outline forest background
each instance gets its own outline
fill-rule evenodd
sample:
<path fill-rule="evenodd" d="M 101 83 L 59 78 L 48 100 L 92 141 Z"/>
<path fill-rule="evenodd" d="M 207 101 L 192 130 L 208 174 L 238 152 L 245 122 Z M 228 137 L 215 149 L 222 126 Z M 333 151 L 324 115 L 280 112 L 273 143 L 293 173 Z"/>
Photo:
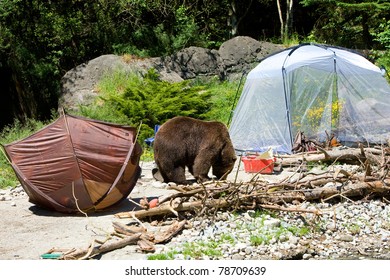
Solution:
<path fill-rule="evenodd" d="M 81 64 L 104 54 L 130 55 L 138 57 L 152 57 L 169 55 L 186 47 L 195 46 L 216 49 L 225 41 L 236 36 L 249 36 L 260 41 L 267 41 L 288 46 L 305 42 L 316 42 L 359 50 L 379 66 L 390 69 L 390 2 L 386 0 L 193 0 L 69 0 L 65 1 L 15 0 L 0 0 L 0 88 L 1 92 L 0 113 L 1 144 L 23 137 L 36 127 L 37 122 L 41 125 L 50 120 L 57 109 L 60 90 L 60 80 L 67 71 Z M 179 108 L 175 106 L 169 108 L 172 114 L 189 107 L 196 108 L 197 112 L 179 112 L 197 117 L 219 119 L 226 123 L 228 115 L 218 116 L 218 112 L 227 112 L 226 106 L 231 106 L 238 82 L 215 81 L 211 84 L 196 84 L 188 91 L 182 91 L 179 86 L 173 89 L 168 86 L 162 87 L 154 73 L 149 73 L 146 82 L 149 90 L 165 88 L 164 94 L 174 97 L 178 92 L 188 97 L 188 103 Z M 107 112 L 117 111 L 123 113 L 106 119 L 136 125 L 136 121 L 148 119 L 146 115 L 134 119 L 123 99 L 109 95 L 108 102 L 115 110 L 108 108 Z M 136 93 L 130 88 L 146 81 L 131 80 L 126 85 L 124 97 L 132 101 L 139 100 L 139 96 L 146 93 Z M 83 108 L 84 116 L 96 117 L 97 108 Z M 224 92 L 224 96 L 212 99 L 213 93 Z M 206 88 L 208 92 L 199 99 L 196 92 L 203 92 Z M 0 178 L 7 178 L 7 174 L 0 174 Z M 28 130 L 20 129 L 27 126 Z"/>

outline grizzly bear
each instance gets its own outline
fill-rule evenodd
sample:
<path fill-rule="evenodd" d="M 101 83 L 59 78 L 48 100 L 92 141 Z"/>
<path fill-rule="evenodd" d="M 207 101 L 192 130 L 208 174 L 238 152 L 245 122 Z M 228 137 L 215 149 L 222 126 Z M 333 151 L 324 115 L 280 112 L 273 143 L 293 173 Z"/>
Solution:
<path fill-rule="evenodd" d="M 171 119 L 164 123 L 156 133 L 153 145 L 155 162 L 159 172 L 164 182 L 174 182 L 178 184 L 186 184 L 185 167 L 193 175 L 198 182 L 202 182 L 210 180 L 208 173 L 211 167 L 213 175 L 219 180 L 226 179 L 227 175 L 232 171 L 237 158 L 227 128 L 223 123 L 215 121 L 204 121 L 188 117 L 180 116 Z"/>

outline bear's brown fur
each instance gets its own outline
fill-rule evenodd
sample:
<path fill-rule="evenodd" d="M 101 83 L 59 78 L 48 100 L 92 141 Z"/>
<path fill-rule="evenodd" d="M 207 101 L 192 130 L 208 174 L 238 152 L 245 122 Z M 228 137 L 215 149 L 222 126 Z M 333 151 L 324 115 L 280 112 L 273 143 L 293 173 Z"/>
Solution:
<path fill-rule="evenodd" d="M 164 182 L 174 182 L 180 184 L 186 184 L 185 167 L 187 167 L 189 171 L 199 183 L 209 180 L 208 173 L 211 167 L 214 176 L 221 180 L 225 179 L 232 170 L 237 158 L 227 128 L 223 123 L 214 121 L 204 121 L 188 117 L 178 116 L 169 120 L 161 126 L 155 136 L 153 145 L 154 151 L 154 157 L 156 164 Z"/>

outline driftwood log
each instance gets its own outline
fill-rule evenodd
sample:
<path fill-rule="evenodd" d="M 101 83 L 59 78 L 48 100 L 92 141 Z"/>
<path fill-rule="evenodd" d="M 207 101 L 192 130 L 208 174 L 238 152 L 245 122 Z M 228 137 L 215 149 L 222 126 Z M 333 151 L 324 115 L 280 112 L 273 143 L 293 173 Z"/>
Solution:
<path fill-rule="evenodd" d="M 280 156 L 281 164 L 286 166 L 291 165 L 297 164 L 299 162 L 335 162 L 337 161 L 342 162 L 346 162 L 359 164 L 364 162 L 367 160 L 372 164 L 380 165 L 384 164 L 384 157 L 390 155 L 390 148 L 364 148 L 361 144 L 359 148 L 352 148 L 340 149 L 340 148 L 328 150 L 324 149 L 320 147 L 317 147 L 319 151 L 302 153 L 291 155 L 284 156 Z"/>
<path fill-rule="evenodd" d="M 71 260 L 79 260 L 91 258 L 99 254 L 105 253 L 111 251 L 130 245 L 137 244 L 142 234 L 138 233 L 121 239 L 114 242 L 109 242 L 109 241 L 102 243 L 96 240 L 93 241 L 89 247 L 85 249 L 79 249 L 75 250 L 63 255 L 60 259 Z"/>
<path fill-rule="evenodd" d="M 172 224 L 165 229 L 159 227 L 149 230 L 141 223 L 138 225 L 126 225 L 117 221 L 113 221 L 114 232 L 105 241 L 101 242 L 97 240 L 92 241 L 88 248 L 71 250 L 65 253 L 63 253 L 60 259 L 67 260 L 78 260 L 89 259 L 97 255 L 125 247 L 129 245 L 137 245 L 140 250 L 144 252 L 154 252 L 155 248 L 154 245 L 164 243 L 168 241 L 182 230 L 187 222 L 186 220 L 179 221 L 175 220 Z"/>

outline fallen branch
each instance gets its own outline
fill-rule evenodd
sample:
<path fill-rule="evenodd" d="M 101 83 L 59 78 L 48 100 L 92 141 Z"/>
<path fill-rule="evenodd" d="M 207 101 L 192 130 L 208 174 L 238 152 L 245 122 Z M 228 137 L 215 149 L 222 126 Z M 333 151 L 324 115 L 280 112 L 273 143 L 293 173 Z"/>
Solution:
<path fill-rule="evenodd" d="M 136 217 L 140 219 L 147 217 L 154 216 L 159 216 L 166 215 L 172 213 L 172 209 L 176 212 L 187 211 L 191 211 L 196 210 L 202 208 L 203 204 L 201 200 L 196 200 L 198 201 L 180 203 L 177 207 L 173 207 L 168 203 L 161 204 L 160 206 L 146 210 L 142 210 L 126 212 L 122 212 L 115 214 L 115 217 L 120 218 L 130 218 L 134 215 Z M 223 200 L 218 200 L 208 201 L 208 206 L 216 206 L 220 208 L 224 208 L 228 205 L 227 201 Z"/>
<path fill-rule="evenodd" d="M 111 251 L 130 245 L 136 244 L 139 240 L 142 234 L 141 233 L 137 233 L 137 234 L 132 235 L 116 241 L 111 242 L 107 242 L 107 241 L 102 244 L 95 246 L 93 246 L 95 242 L 95 239 L 92 243 L 92 246 L 90 246 L 86 249 L 79 249 L 74 251 L 67 254 L 65 254 L 59 259 L 70 260 L 75 260 L 80 259 L 86 256 L 90 258 L 97 255 Z"/>
<path fill-rule="evenodd" d="M 379 166 L 381 162 L 380 157 L 380 150 L 375 149 L 371 148 L 370 149 L 352 148 L 347 149 L 341 149 L 323 150 L 323 148 L 321 152 L 312 152 L 302 153 L 286 156 L 281 155 L 280 157 L 282 166 L 290 166 L 302 161 L 309 162 L 329 162 L 339 161 L 354 162 L 358 163 L 363 162 L 367 159 L 372 163 Z"/>
<path fill-rule="evenodd" d="M 184 220 L 182 221 L 174 221 L 174 222 L 169 228 L 169 229 L 163 232 L 155 233 L 155 239 L 154 243 L 157 244 L 165 243 L 166 242 L 173 238 L 176 235 L 182 230 L 187 222 L 188 221 Z"/>

